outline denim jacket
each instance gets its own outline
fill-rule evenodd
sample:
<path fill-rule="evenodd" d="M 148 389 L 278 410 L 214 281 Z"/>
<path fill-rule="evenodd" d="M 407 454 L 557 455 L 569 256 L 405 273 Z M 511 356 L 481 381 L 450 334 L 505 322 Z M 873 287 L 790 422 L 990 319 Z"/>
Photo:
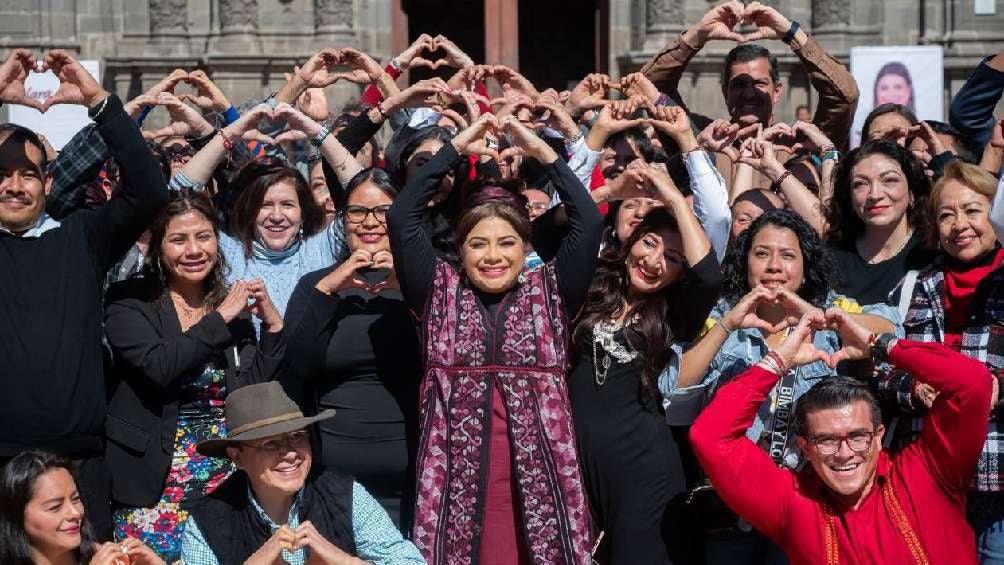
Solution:
<path fill-rule="evenodd" d="M 719 387 L 740 375 L 759 361 L 770 350 L 760 329 L 737 329 L 726 340 L 712 361 L 701 383 L 688 387 L 676 387 L 680 365 L 679 354 L 690 345 L 685 344 L 673 350 L 668 367 L 658 379 L 658 385 L 664 397 L 667 421 L 671 425 L 689 425 L 697 415 L 710 401 Z M 895 323 L 897 336 L 903 337 L 898 312 L 884 303 L 862 307 L 854 301 L 831 291 L 825 303 L 825 308 L 837 307 L 850 313 L 862 313 L 876 315 Z M 802 395 L 824 378 L 835 375 L 835 371 L 822 362 L 817 361 L 796 368 L 792 409 Z M 747 433 L 747 437 L 756 443 L 774 427 L 774 414 L 781 379 L 757 412 L 757 416 Z M 833 354 L 841 347 L 839 337 L 835 332 L 827 330 L 815 332 L 814 343 L 817 349 Z M 800 460 L 793 433 L 788 433 L 784 456 L 786 467 L 795 468 Z M 707 330 L 734 306 L 721 298 L 709 315 Z"/>

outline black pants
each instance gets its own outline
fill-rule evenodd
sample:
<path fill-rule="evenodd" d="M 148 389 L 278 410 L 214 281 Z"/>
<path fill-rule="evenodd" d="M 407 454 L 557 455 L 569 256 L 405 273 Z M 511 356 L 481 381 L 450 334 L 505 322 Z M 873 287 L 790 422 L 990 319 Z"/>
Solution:
<path fill-rule="evenodd" d="M 88 457 L 71 457 L 75 467 L 74 476 L 80 496 L 84 505 L 85 519 L 91 526 L 94 532 L 96 541 L 111 541 L 113 534 L 112 514 L 110 501 L 111 495 L 111 478 L 104 459 L 103 455 Z M 4 466 L 14 457 L 6 456 L 0 456 L 0 467 Z"/>

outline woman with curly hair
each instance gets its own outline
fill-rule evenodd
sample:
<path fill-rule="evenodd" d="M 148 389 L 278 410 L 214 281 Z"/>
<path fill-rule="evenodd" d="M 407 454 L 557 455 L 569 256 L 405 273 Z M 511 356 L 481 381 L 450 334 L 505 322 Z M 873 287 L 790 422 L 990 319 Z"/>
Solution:
<path fill-rule="evenodd" d="M 827 215 L 829 248 L 841 280 L 836 290 L 862 304 L 876 304 L 899 299 L 889 295 L 908 271 L 925 267 L 934 257 L 924 246 L 924 237 L 929 225 L 927 203 L 931 187 L 922 165 L 911 152 L 892 142 L 877 140 L 868 142 L 849 153 L 837 170 L 833 196 Z"/>
<path fill-rule="evenodd" d="M 761 215 L 735 242 L 724 260 L 722 297 L 712 311 L 703 337 L 684 353 L 671 359 L 668 369 L 660 378 L 659 387 L 668 401 L 667 418 L 672 424 L 688 425 L 722 385 L 747 370 L 779 346 L 805 313 L 839 307 L 875 333 L 898 331 L 898 316 L 892 308 L 882 304 L 863 308 L 853 301 L 839 295 L 831 287 L 837 273 L 828 252 L 815 230 L 800 216 L 788 210 L 770 210 Z M 796 368 L 784 376 L 760 408 L 746 435 L 769 452 L 777 464 L 794 468 L 801 461 L 794 434 L 788 433 L 790 418 L 799 397 L 821 380 L 837 373 L 823 362 L 817 361 Z M 765 537 L 755 532 L 747 534 L 738 529 L 734 540 L 708 542 L 705 554 L 709 563 L 761 563 L 778 548 L 771 548 Z M 839 337 L 834 331 L 817 331 L 814 337 L 814 346 L 821 351 L 833 353 L 841 348 Z M 733 561 L 740 554 L 747 556 L 739 561 Z"/>
<path fill-rule="evenodd" d="M 622 245 L 606 247 L 601 254 L 595 276 L 573 337 L 577 354 L 569 380 L 577 442 L 597 529 L 605 533 L 595 558 L 602 563 L 671 563 L 668 520 L 669 501 L 684 491 L 685 483 L 680 453 L 664 415 L 655 382 L 666 365 L 672 343 L 693 340 L 718 296 L 721 277 L 718 260 L 706 235 L 689 204 L 666 172 L 652 166 L 641 170 L 641 177 L 664 206 L 652 208 Z"/>

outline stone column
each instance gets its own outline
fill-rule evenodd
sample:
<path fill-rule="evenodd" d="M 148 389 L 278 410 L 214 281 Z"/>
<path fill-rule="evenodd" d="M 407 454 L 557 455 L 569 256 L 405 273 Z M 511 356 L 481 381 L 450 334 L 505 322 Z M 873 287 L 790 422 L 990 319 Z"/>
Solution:
<path fill-rule="evenodd" d="M 672 37 L 683 30 L 686 24 L 686 17 L 685 0 L 645 0 L 644 4 L 645 14 L 645 34 L 643 45 L 644 51 L 654 51 L 659 49 Z"/>
<path fill-rule="evenodd" d="M 355 45 L 354 30 L 354 23 L 355 13 L 353 0 L 314 0 L 315 45 L 319 48 L 336 46 Z"/>
<path fill-rule="evenodd" d="M 518 0 L 484 0 L 485 28 L 485 63 L 490 64 L 501 64 L 517 70 L 519 66 L 519 59 Z"/>
<path fill-rule="evenodd" d="M 215 52 L 249 55 L 261 53 L 261 43 L 257 34 L 258 24 L 258 0 L 218 0 L 220 29 L 219 37 L 214 41 L 211 50 Z"/>

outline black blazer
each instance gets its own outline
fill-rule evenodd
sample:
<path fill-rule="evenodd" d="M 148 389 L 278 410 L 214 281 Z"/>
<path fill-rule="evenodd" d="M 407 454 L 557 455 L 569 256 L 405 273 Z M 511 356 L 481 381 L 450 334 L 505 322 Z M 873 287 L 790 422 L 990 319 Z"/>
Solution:
<path fill-rule="evenodd" d="M 259 344 L 249 316 L 245 314 L 227 324 L 214 310 L 183 334 L 172 300 L 166 295 L 150 299 L 148 287 L 142 279 L 132 279 L 110 286 L 105 301 L 105 328 L 114 366 L 109 377 L 109 408 L 105 426 L 106 446 L 105 457 L 112 476 L 112 495 L 116 503 L 138 507 L 153 507 L 161 497 L 173 454 L 181 389 L 183 385 L 198 378 L 212 359 L 225 358 L 226 392 L 231 392 L 245 385 L 276 379 L 285 348 L 282 333 L 263 333 Z"/>

